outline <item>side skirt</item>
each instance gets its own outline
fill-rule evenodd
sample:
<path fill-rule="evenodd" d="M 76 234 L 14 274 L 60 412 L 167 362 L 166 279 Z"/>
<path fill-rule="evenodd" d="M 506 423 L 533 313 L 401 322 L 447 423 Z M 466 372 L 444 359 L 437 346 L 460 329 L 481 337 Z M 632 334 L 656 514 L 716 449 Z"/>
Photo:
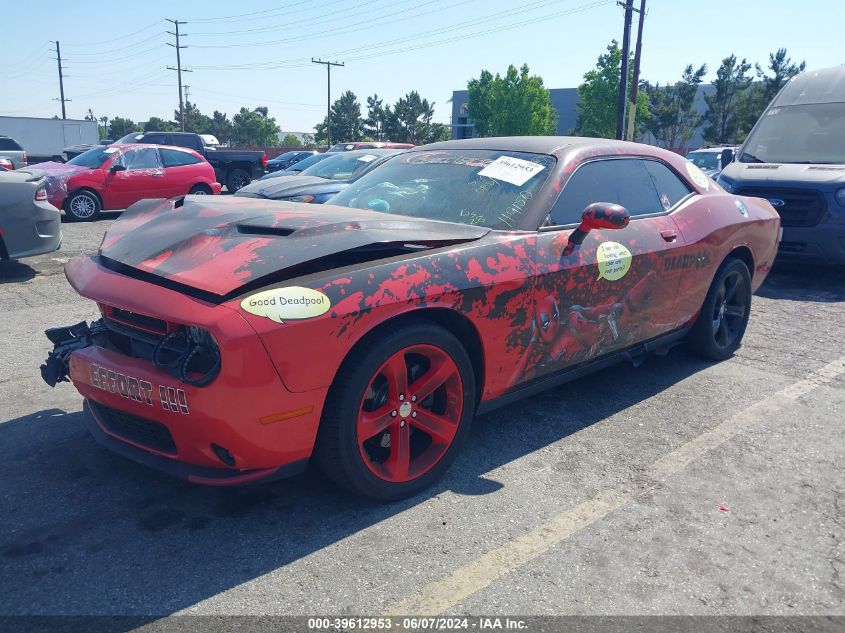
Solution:
<path fill-rule="evenodd" d="M 572 381 L 589 374 L 625 361 L 631 362 L 635 367 L 641 364 L 647 354 L 655 352 L 663 352 L 676 345 L 684 338 L 692 327 L 688 326 L 683 328 L 630 347 L 587 362 L 573 367 L 569 367 L 549 375 L 525 383 L 499 397 L 480 403 L 475 414 L 481 415 L 546 390 Z"/>

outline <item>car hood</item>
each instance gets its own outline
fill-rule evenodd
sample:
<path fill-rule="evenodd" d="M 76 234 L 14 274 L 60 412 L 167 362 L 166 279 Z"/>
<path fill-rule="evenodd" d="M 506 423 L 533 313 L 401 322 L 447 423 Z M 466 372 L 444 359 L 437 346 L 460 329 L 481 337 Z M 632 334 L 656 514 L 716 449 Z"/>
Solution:
<path fill-rule="evenodd" d="M 46 191 L 49 199 L 53 200 L 58 197 L 62 198 L 67 195 L 68 186 L 67 185 L 69 179 L 73 176 L 79 173 L 92 171 L 90 168 L 51 161 L 37 164 L 39 170 L 43 172 L 46 177 Z"/>
<path fill-rule="evenodd" d="M 314 205 L 234 197 L 188 196 L 183 200 L 146 200 L 131 206 L 108 230 L 99 251 L 103 264 L 157 283 L 176 284 L 198 291 L 193 294 L 212 301 L 225 299 L 266 284 L 352 264 L 360 264 L 402 254 L 476 240 L 488 234 L 489 228 L 414 218 L 331 205 Z"/>
<path fill-rule="evenodd" d="M 336 181 L 314 176 L 292 176 L 286 178 L 261 180 L 253 182 L 238 191 L 235 195 L 242 197 L 253 197 L 275 199 L 313 192 L 315 188 L 320 190 L 333 183 L 341 183 L 346 181 Z"/>
<path fill-rule="evenodd" d="M 814 185 L 820 186 L 829 185 L 832 189 L 845 183 L 845 165 L 817 164 L 742 163 L 735 162 L 722 169 L 721 175 L 739 189 L 750 186 L 787 187 Z"/>

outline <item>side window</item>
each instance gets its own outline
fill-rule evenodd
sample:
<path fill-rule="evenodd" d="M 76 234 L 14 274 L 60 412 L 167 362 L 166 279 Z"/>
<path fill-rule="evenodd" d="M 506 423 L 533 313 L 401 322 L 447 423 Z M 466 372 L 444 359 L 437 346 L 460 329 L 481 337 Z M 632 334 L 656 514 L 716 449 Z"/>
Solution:
<path fill-rule="evenodd" d="M 690 194 L 691 190 L 671 169 L 662 163 L 652 160 L 645 160 L 644 165 L 651 177 L 658 195 L 661 205 L 664 210 L 668 210 Z"/>
<path fill-rule="evenodd" d="M 151 144 L 167 144 L 166 134 L 150 134 L 143 137 L 143 142 Z"/>
<path fill-rule="evenodd" d="M 187 152 L 163 148 L 159 150 L 164 168 L 196 164 L 201 162 L 202 160 Z"/>
<path fill-rule="evenodd" d="M 172 134 L 172 144 L 178 146 L 197 150 L 201 149 L 201 144 L 197 136 L 186 134 Z"/>
<path fill-rule="evenodd" d="M 643 164 L 644 160 L 636 158 L 598 160 L 586 163 L 577 169 L 567 183 L 551 211 L 552 224 L 557 225 L 578 224 L 585 207 L 594 202 L 607 202 L 623 205 L 632 217 L 636 216 L 661 212 L 663 208 L 650 175 Z"/>
<path fill-rule="evenodd" d="M 156 149 L 152 148 L 141 148 L 128 152 L 124 155 L 124 160 L 127 170 L 157 169 L 161 167 Z"/>

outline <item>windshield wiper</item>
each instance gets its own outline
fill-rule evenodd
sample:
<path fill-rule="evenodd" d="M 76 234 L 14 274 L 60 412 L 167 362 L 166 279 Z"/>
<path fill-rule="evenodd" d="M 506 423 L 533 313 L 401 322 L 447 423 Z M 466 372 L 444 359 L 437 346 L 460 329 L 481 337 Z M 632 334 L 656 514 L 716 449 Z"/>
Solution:
<path fill-rule="evenodd" d="M 762 163 L 766 161 L 764 161 L 753 155 L 747 153 L 743 153 L 740 158 L 740 162 L 747 163 Z"/>

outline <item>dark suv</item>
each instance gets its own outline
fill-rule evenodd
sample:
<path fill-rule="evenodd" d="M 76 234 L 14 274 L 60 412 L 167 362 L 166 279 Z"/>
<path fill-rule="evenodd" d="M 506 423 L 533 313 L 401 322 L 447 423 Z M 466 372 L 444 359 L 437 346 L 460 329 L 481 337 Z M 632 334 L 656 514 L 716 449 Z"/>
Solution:
<path fill-rule="evenodd" d="M 768 106 L 741 147 L 736 151 L 737 160 L 724 168 L 716 182 L 732 193 L 767 199 L 781 216 L 783 235 L 779 250 L 780 256 L 832 263 L 845 264 L 845 65 L 799 74 L 790 80 Z"/>

